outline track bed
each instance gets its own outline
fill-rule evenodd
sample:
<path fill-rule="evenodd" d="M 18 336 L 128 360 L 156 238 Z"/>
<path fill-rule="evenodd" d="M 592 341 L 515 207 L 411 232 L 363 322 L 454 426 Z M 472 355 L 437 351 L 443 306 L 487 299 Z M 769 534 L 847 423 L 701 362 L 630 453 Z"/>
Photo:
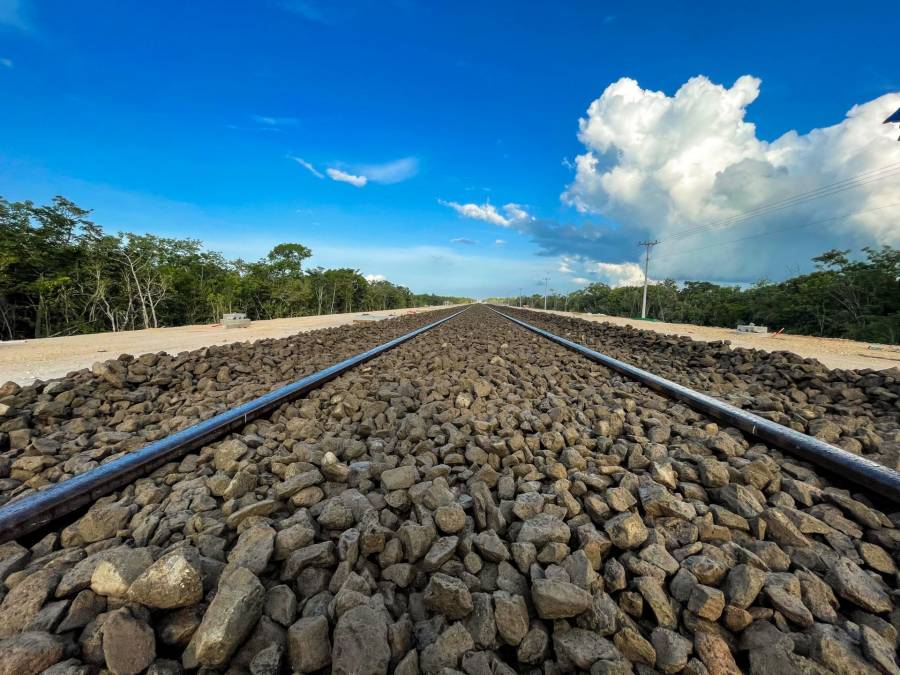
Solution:
<path fill-rule="evenodd" d="M 900 513 L 883 513 L 865 495 L 835 487 L 811 466 L 754 441 L 477 306 L 234 433 L 100 501 L 75 522 L 39 538 L 0 546 L 0 575 L 6 584 L 0 619 L 0 673 L 36 673 L 60 661 L 57 674 L 95 671 L 174 673 L 204 668 L 206 672 L 467 673 L 650 673 L 893 672 L 900 613 L 897 591 Z"/>

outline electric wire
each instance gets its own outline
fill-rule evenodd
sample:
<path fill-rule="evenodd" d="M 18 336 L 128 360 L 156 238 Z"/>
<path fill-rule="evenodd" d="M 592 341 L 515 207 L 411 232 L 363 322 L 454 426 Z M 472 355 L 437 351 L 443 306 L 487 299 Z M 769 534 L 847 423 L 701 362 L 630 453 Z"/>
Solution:
<path fill-rule="evenodd" d="M 900 202 L 894 203 L 828 218 L 810 221 L 802 224 L 754 234 L 736 239 L 714 243 L 701 247 L 684 251 L 675 252 L 654 257 L 655 261 L 702 251 L 707 249 L 757 238 L 778 234 L 789 231 L 801 229 L 814 225 L 843 219 L 852 216 L 878 211 L 889 208 L 900 206 Z"/>
<path fill-rule="evenodd" d="M 900 162 L 896 162 L 877 169 L 870 170 L 845 179 L 781 199 L 765 203 L 736 215 L 714 222 L 689 228 L 672 233 L 663 241 L 671 241 L 695 235 L 705 231 L 720 228 L 726 228 L 765 215 L 830 196 L 900 175 Z"/>

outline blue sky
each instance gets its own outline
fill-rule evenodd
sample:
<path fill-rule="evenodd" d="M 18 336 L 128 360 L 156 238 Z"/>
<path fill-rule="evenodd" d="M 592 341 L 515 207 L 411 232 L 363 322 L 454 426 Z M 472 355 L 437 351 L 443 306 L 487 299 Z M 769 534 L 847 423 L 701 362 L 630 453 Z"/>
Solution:
<path fill-rule="evenodd" d="M 616 283 L 632 281 L 640 236 L 667 237 L 688 227 L 717 222 L 754 205 L 900 162 L 894 131 L 871 122 L 900 100 L 894 49 L 900 20 L 893 10 L 876 3 L 764 3 L 737 7 L 733 3 L 501 2 L 494 3 L 261 1 L 257 2 L 79 2 L 0 0 L 0 196 L 41 201 L 60 193 L 91 209 L 102 226 L 197 238 L 230 257 L 258 258 L 279 241 L 299 241 L 314 249 L 313 264 L 352 266 L 422 291 L 484 295 L 533 290 L 545 274 L 563 291 L 598 280 Z M 900 202 L 898 183 L 890 176 L 848 199 L 715 233 L 716 255 L 689 253 L 710 239 L 660 247 L 660 274 L 743 282 L 806 270 L 808 258 L 830 246 L 896 242 L 899 230 L 890 198 Z M 765 235 L 735 249 L 731 240 L 807 220 L 813 227 L 789 242 Z M 850 128 L 845 114 L 864 103 L 867 123 Z M 709 259 L 732 260 L 735 251 L 749 253 L 739 266 L 723 270 Z M 818 226 L 815 220 L 846 206 L 842 222 Z M 692 166 L 671 179 L 672 167 Z"/>

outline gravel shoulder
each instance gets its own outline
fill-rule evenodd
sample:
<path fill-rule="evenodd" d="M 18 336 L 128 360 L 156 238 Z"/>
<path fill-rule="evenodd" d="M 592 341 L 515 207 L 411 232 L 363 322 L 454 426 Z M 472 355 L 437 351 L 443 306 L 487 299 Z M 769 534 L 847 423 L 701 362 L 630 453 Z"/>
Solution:
<path fill-rule="evenodd" d="M 44 380 L 62 377 L 72 371 L 90 367 L 94 362 L 117 358 L 122 354 L 139 354 L 165 352 L 175 354 L 204 347 L 271 338 L 283 338 L 301 332 L 351 324 L 366 315 L 384 318 L 440 309 L 446 307 L 426 307 L 414 309 L 376 311 L 365 313 L 349 313 L 255 321 L 249 327 L 228 329 L 219 324 L 175 327 L 26 340 L 0 342 L 0 383 L 11 381 L 21 385 L 28 384 L 37 379 Z"/>
<path fill-rule="evenodd" d="M 829 368 L 882 370 L 900 366 L 900 346 L 878 345 L 871 349 L 869 343 L 833 338 L 823 338 L 800 335 L 757 335 L 739 332 L 732 328 L 699 326 L 695 325 L 652 321 L 603 315 L 546 310 L 550 314 L 574 317 L 588 321 L 606 323 L 619 326 L 631 326 L 638 329 L 652 331 L 667 335 L 685 336 L 698 341 L 709 342 L 728 340 L 732 346 L 769 351 L 788 351 L 806 358 L 815 358 Z M 545 310 L 533 309 L 531 311 L 544 312 Z M 774 332 L 779 327 L 770 327 Z"/>

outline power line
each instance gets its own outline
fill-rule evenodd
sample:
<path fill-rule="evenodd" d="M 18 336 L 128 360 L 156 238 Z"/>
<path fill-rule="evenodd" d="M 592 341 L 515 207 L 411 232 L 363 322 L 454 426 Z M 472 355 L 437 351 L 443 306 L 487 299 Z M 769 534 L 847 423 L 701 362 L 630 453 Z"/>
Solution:
<path fill-rule="evenodd" d="M 665 241 L 669 241 L 694 235 L 710 229 L 727 227 L 804 203 L 816 200 L 879 181 L 896 176 L 900 176 L 900 161 L 877 169 L 870 170 L 842 180 L 784 198 L 762 204 L 743 212 L 721 220 L 675 232 L 669 235 Z"/>
<path fill-rule="evenodd" d="M 800 193 L 775 201 L 765 203 L 746 211 L 724 219 L 673 233 L 670 238 L 688 235 L 696 231 L 727 225 L 772 211 L 790 207 L 798 204 L 827 196 L 853 188 L 862 186 L 900 174 L 900 161 L 877 169 L 868 171 L 806 192 Z"/>
<path fill-rule="evenodd" d="M 843 219 L 848 217 L 881 210 L 894 207 L 900 206 L 899 202 L 868 209 L 847 213 L 840 216 L 811 221 L 798 225 L 755 234 L 740 238 L 711 244 L 697 248 L 658 256 L 655 260 L 665 259 L 679 256 L 733 243 L 737 243 L 751 239 L 759 238 L 794 230 L 801 229 L 814 225 Z"/>

